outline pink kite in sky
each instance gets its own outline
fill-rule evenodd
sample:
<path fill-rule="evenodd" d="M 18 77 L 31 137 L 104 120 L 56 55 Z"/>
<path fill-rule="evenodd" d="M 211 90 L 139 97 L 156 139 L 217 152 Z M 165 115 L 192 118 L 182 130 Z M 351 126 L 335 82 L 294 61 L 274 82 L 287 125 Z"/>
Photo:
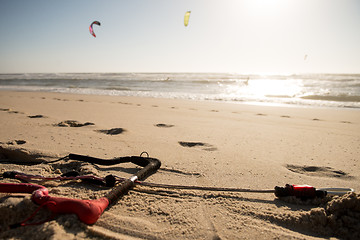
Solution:
<path fill-rule="evenodd" d="M 89 27 L 89 30 L 91 34 L 95 37 L 96 37 L 96 36 L 93 30 L 93 25 L 95 24 L 100 26 L 101 25 L 99 21 L 93 21 Z"/>

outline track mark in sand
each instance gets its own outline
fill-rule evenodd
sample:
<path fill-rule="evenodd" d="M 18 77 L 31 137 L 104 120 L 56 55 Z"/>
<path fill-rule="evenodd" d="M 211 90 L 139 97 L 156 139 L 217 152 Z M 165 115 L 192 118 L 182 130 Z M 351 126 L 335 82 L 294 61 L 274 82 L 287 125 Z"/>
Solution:
<path fill-rule="evenodd" d="M 202 173 L 194 172 L 187 172 L 180 170 L 173 169 L 162 167 L 159 169 L 162 171 L 178 174 L 190 176 L 194 176 L 199 177 L 204 175 Z"/>
<path fill-rule="evenodd" d="M 314 118 L 311 120 L 316 121 L 321 121 L 321 120 L 317 118 Z"/>
<path fill-rule="evenodd" d="M 161 226 L 155 222 L 149 221 L 139 217 L 125 216 L 121 214 L 117 214 L 112 210 L 110 210 L 105 212 L 95 225 L 88 228 L 92 233 L 94 233 L 103 239 L 103 238 L 108 239 L 157 239 L 156 235 L 163 230 Z M 153 208 L 149 205 L 147 209 L 155 209 L 157 210 L 161 208 Z M 148 230 L 151 229 L 151 231 Z"/>
<path fill-rule="evenodd" d="M 209 148 L 205 148 L 202 150 L 209 151 L 215 151 L 218 149 L 215 147 L 207 147 Z"/>
<path fill-rule="evenodd" d="M 203 218 L 201 222 L 205 225 L 206 233 L 208 239 L 217 240 L 221 240 L 221 238 L 218 234 L 218 232 L 214 223 L 211 219 L 210 214 L 210 209 L 209 209 L 204 205 L 206 204 L 202 204 L 200 205 L 201 209 L 201 212 L 199 217 L 201 217 Z"/>
<path fill-rule="evenodd" d="M 267 114 L 259 113 L 255 115 L 259 116 L 267 116 Z"/>
<path fill-rule="evenodd" d="M 23 148 L 19 148 L 15 146 L 0 146 L 0 162 L 3 163 L 14 163 L 22 165 L 36 164 L 43 163 L 45 159 L 51 157 L 46 155 L 46 154 L 42 152 L 34 151 L 27 150 Z M 21 140 L 19 141 L 23 141 L 25 140 Z"/>
<path fill-rule="evenodd" d="M 63 121 L 59 123 L 54 125 L 54 126 L 65 127 L 81 127 L 91 125 L 96 125 L 93 123 L 89 122 L 81 123 L 77 121 L 73 120 L 67 120 Z"/>
<path fill-rule="evenodd" d="M 126 131 L 125 129 L 121 128 L 111 128 L 113 129 L 105 130 L 94 130 L 97 132 L 103 133 L 109 135 L 117 135 L 122 133 Z"/>
<path fill-rule="evenodd" d="M 15 111 L 9 111 L 9 113 L 18 114 L 23 114 L 23 112 Z"/>
<path fill-rule="evenodd" d="M 62 101 L 70 101 L 67 99 L 63 99 L 57 98 L 53 98 L 53 100 Z"/>
<path fill-rule="evenodd" d="M 347 121 L 341 121 L 341 123 L 351 124 L 353 122 Z"/>
<path fill-rule="evenodd" d="M 344 172 L 340 170 L 336 170 L 330 167 L 313 166 L 309 166 L 303 165 L 305 166 L 295 165 L 289 165 L 289 164 L 285 167 L 289 170 L 296 173 L 303 174 L 310 176 L 327 177 L 347 178 L 352 178 L 352 176 L 349 176 L 348 173 Z"/>
<path fill-rule="evenodd" d="M 26 117 L 30 118 L 47 118 L 45 116 L 41 115 L 30 115 Z"/>
<path fill-rule="evenodd" d="M 154 125 L 157 127 L 163 128 L 167 128 L 174 127 L 174 125 L 168 124 L 159 123 L 159 124 Z"/>
<path fill-rule="evenodd" d="M 132 103 L 124 102 L 118 102 L 119 104 L 128 105 L 132 105 Z"/>
<path fill-rule="evenodd" d="M 178 142 L 181 146 L 186 147 L 190 147 L 188 148 L 197 147 L 206 147 L 204 148 L 203 149 L 203 150 L 208 151 L 215 151 L 218 149 L 209 144 L 201 142 L 188 142 L 180 141 Z"/>
<path fill-rule="evenodd" d="M 0 108 L 0 111 L 2 111 L 15 114 L 23 114 L 23 112 L 15 111 L 17 110 L 12 110 L 9 108 Z"/>
<path fill-rule="evenodd" d="M 283 115 L 280 117 L 285 118 L 289 118 L 291 117 L 287 115 Z"/>

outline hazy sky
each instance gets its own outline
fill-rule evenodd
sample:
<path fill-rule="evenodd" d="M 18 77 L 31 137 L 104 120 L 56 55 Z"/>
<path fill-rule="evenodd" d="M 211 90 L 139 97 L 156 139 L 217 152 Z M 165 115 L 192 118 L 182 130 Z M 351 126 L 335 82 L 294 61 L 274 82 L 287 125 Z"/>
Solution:
<path fill-rule="evenodd" d="M 310 72 L 343 73 L 360 73 L 360 0 L 113 0 L 0 0 L 0 73 L 47 72 L 226 72 L 249 73 L 297 73 Z M 93 20 L 101 21 L 101 26 L 95 26 L 96 39 L 90 35 L 88 27 Z M 191 11 L 189 26 L 185 27 L 183 23 L 184 15 L 187 10 Z"/>

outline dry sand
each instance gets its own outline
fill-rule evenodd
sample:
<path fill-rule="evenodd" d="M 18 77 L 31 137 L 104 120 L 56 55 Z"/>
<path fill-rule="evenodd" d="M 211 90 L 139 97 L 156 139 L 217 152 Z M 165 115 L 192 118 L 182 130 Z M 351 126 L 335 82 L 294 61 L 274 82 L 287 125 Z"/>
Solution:
<path fill-rule="evenodd" d="M 161 99 L 80 95 L 34 92 L 10 92 L 2 91 L 0 95 L 0 166 L 1 172 L 12 170 L 47 176 L 58 176 L 62 173 L 72 170 L 104 177 L 110 173 L 129 178 L 136 170 L 132 164 L 105 167 L 72 161 L 63 161 L 51 164 L 23 165 L 22 162 L 49 161 L 74 153 L 109 159 L 116 157 L 138 155 L 145 151 L 162 162 L 161 169 L 146 180 L 155 183 L 259 189 L 270 189 L 287 184 L 307 184 L 317 187 L 349 187 L 360 190 L 360 111 L 355 109 L 332 109 L 256 106 L 252 105 Z M 137 186 L 104 213 L 95 225 L 88 226 L 78 221 L 76 215 L 61 215 L 50 221 L 40 225 L 8 229 L 9 224 L 21 222 L 34 212 L 37 206 L 31 202 L 29 194 L 0 194 L 0 239 L 31 239 L 277 239 L 360 238 L 360 196 L 355 193 L 340 197 L 327 198 L 321 201 L 301 201 L 293 198 L 279 199 L 268 193 L 234 193 L 185 190 L 174 190 Z M 96 199 L 107 193 L 109 189 L 82 183 L 63 183 L 47 182 L 42 184 L 48 188 L 50 195 L 82 199 Z M 41 209 L 33 221 L 40 221 L 51 216 L 47 210 Z M 1 178 L 0 182 L 20 182 Z"/>

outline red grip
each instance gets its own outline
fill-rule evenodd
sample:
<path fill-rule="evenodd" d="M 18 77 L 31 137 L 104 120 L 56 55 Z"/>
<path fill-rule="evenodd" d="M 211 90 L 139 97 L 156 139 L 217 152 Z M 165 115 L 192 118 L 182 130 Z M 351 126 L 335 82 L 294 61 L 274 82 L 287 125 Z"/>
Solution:
<path fill-rule="evenodd" d="M 314 187 L 307 185 L 292 185 L 293 191 L 293 195 L 297 197 L 308 197 L 312 198 L 316 197 L 316 189 Z"/>
<path fill-rule="evenodd" d="M 54 213 L 63 214 L 74 214 L 74 213 L 78 216 L 79 220 L 86 224 L 93 224 L 97 221 L 108 205 L 109 203 L 108 199 L 104 197 L 99 199 L 93 200 L 85 200 L 73 199 L 57 197 L 51 197 L 47 200 L 50 201 L 55 202 L 55 204 L 48 204 L 46 207 Z"/>
<path fill-rule="evenodd" d="M 278 197 L 294 196 L 305 199 L 310 198 L 320 197 L 324 197 L 327 193 L 323 191 L 317 191 L 314 187 L 307 185 L 294 185 L 286 184 L 285 187 L 280 187 L 276 186 L 275 189 L 275 195 Z"/>
<path fill-rule="evenodd" d="M 35 203 L 39 205 L 47 203 L 46 205 L 48 209 L 54 213 L 61 214 L 75 214 L 78 216 L 79 220 L 86 224 L 94 224 L 98 219 L 109 204 L 109 200 L 104 197 L 99 199 L 93 200 L 86 200 L 74 199 L 58 197 L 54 197 L 48 196 L 47 188 L 43 188 L 33 192 L 32 199 Z"/>

